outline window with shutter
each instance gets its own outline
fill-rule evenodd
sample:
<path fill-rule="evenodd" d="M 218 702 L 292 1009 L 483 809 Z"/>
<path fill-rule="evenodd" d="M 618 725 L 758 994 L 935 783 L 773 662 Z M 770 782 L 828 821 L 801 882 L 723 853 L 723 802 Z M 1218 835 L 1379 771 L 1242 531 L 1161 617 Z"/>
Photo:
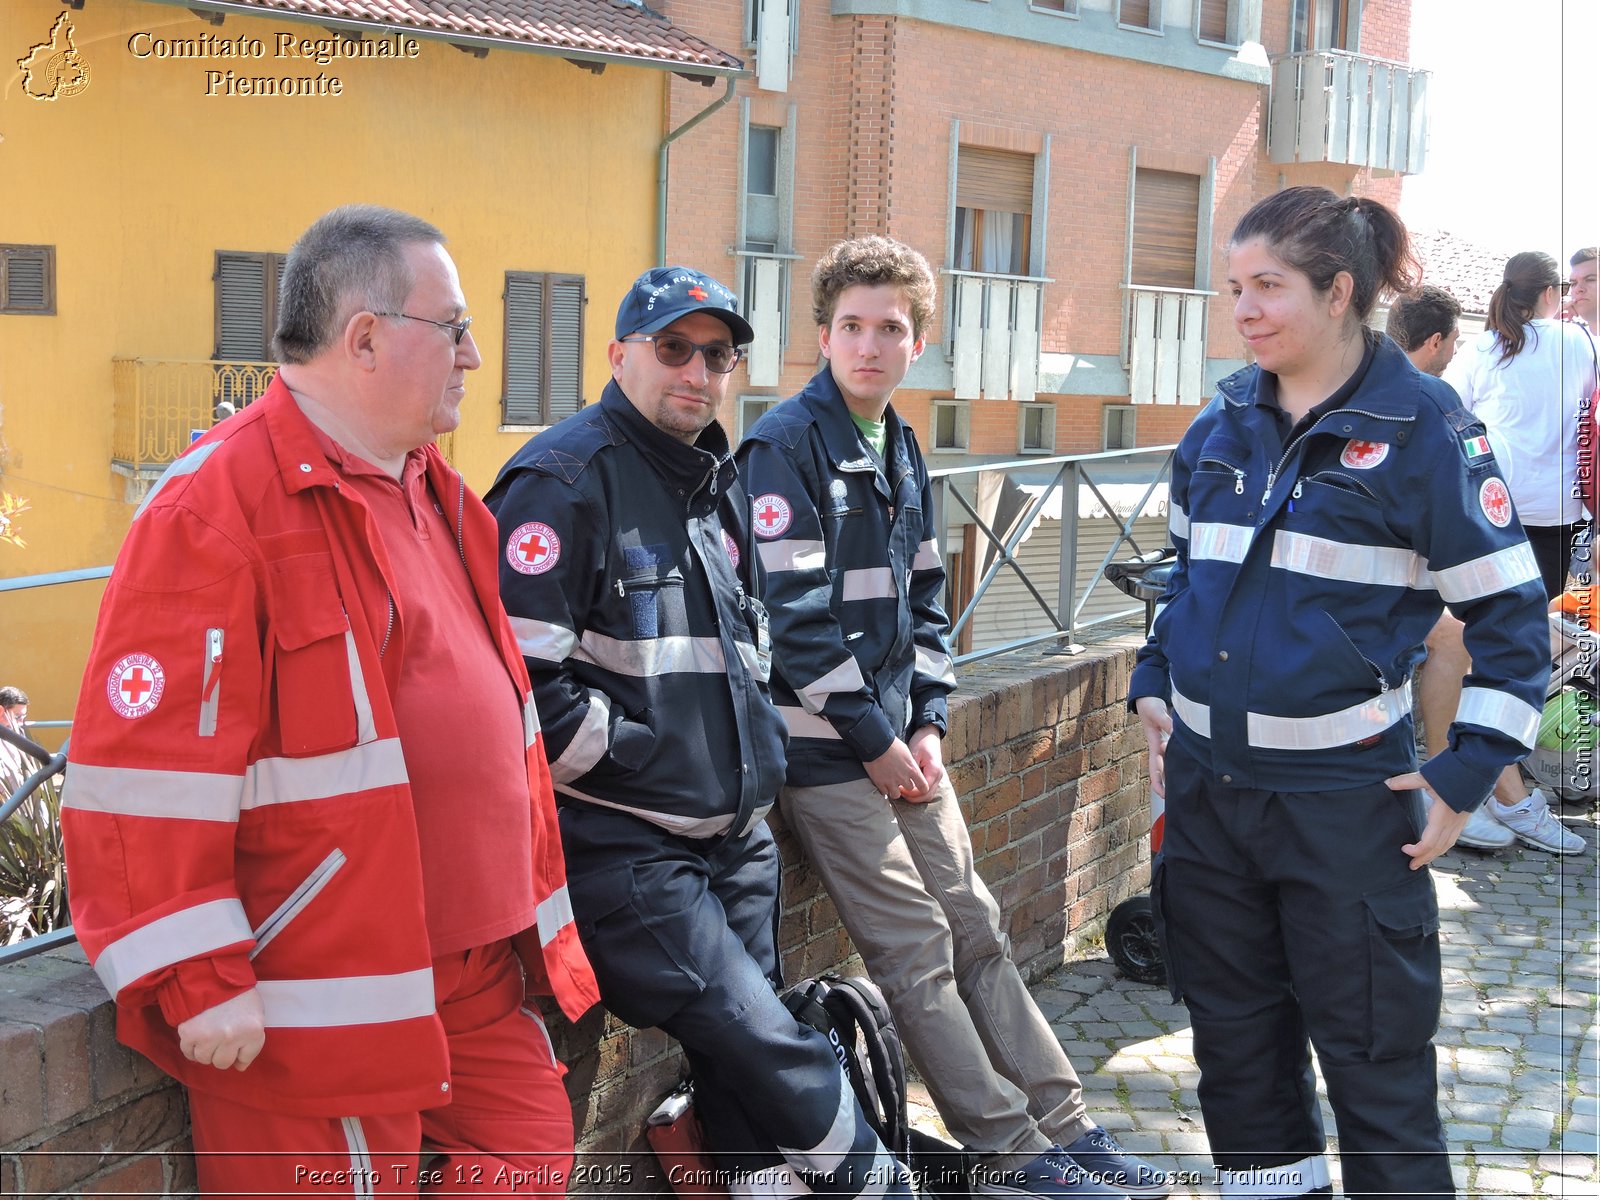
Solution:
<path fill-rule="evenodd" d="M 1192 289 L 1196 287 L 1196 264 L 1201 180 L 1200 176 L 1137 167 L 1134 192 L 1134 217 L 1131 284 L 1138 285 Z"/>
<path fill-rule="evenodd" d="M 1120 25 L 1159 32 L 1163 26 L 1161 9 L 1164 0 L 1118 0 L 1118 21 Z"/>
<path fill-rule="evenodd" d="M 551 273 L 507 272 L 504 298 L 506 311 L 504 425 L 550 425 L 576 412 L 583 404 L 582 379 L 583 313 L 586 297 L 584 276 Z"/>
<path fill-rule="evenodd" d="M 271 357 L 271 339 L 276 325 L 278 294 L 286 255 L 271 253 L 217 251 L 215 257 L 214 281 L 215 315 L 213 360 L 268 362 Z"/>
<path fill-rule="evenodd" d="M 0 244 L 0 313 L 19 315 L 55 315 L 55 247 L 48 245 Z"/>
<path fill-rule="evenodd" d="M 1032 155 L 980 147 L 960 146 L 957 153 L 955 269 L 986 273 L 1024 275 L 1030 274 L 1030 242 L 1035 159 Z"/>
<path fill-rule="evenodd" d="M 1237 45 L 1239 40 L 1237 34 L 1231 27 L 1237 0 L 1197 0 L 1196 23 L 1195 29 L 1197 38 L 1202 41 L 1226 45 Z"/>
<path fill-rule="evenodd" d="M 1295 53 L 1328 49 L 1359 51 L 1361 0 L 1294 0 L 1291 22 L 1291 50 Z"/>
<path fill-rule="evenodd" d="M 1031 8 L 1072 15 L 1078 15 L 1078 0 L 1030 0 Z"/>

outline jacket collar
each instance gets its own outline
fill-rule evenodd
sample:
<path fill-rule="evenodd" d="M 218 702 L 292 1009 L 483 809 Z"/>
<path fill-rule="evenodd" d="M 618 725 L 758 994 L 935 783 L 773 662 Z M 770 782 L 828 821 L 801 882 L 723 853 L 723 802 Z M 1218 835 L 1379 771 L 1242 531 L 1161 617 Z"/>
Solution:
<path fill-rule="evenodd" d="M 714 421 L 703 430 L 693 445 L 686 444 L 658 429 L 635 408 L 613 379 L 604 389 L 600 404 L 606 418 L 642 455 L 664 482 L 692 497 L 708 484 L 712 484 L 712 494 L 727 491 L 734 481 L 735 469 L 727 436 L 719 422 Z"/>
<path fill-rule="evenodd" d="M 859 431 L 853 420 L 847 403 L 839 389 L 829 367 L 825 365 L 807 384 L 800 395 L 814 416 L 830 459 L 838 470 L 872 472 L 878 477 L 879 489 L 887 494 L 912 472 L 908 447 L 912 436 L 909 426 L 890 405 L 885 407 L 886 440 L 884 458 L 890 479 L 885 481 L 876 461 L 866 449 Z"/>
<path fill-rule="evenodd" d="M 1358 406 L 1362 409 L 1384 417 L 1414 420 L 1424 392 L 1423 378 L 1397 344 L 1384 334 L 1374 334 L 1378 342 L 1365 378 L 1344 407 Z M 1256 403 L 1263 373 L 1257 365 L 1250 365 L 1218 381 L 1218 393 L 1227 404 L 1235 409 L 1252 406 Z"/>

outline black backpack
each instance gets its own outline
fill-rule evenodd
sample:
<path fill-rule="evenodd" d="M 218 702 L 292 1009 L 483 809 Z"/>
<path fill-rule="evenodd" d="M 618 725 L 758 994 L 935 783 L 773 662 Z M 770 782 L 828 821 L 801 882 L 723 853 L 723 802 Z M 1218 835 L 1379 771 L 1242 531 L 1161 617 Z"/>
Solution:
<path fill-rule="evenodd" d="M 891 1011 L 880 989 L 865 977 L 843 977 L 833 972 L 803 980 L 782 994 L 782 1001 L 796 1019 L 827 1037 L 869 1123 L 892 1154 L 914 1172 L 919 1194 L 943 1197 L 968 1197 L 967 1177 L 970 1164 L 962 1150 L 909 1127 L 905 1057 Z"/>

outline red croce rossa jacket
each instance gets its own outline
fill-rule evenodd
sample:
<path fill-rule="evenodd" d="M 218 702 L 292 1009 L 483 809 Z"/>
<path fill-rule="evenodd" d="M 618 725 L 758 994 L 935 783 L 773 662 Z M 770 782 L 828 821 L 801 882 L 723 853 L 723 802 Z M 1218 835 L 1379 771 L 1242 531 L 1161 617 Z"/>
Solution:
<path fill-rule="evenodd" d="M 262 399 L 202 438 L 171 468 L 137 512 L 107 588 L 72 728 L 63 814 L 75 931 L 119 1009 L 119 1037 L 190 1087 L 291 1114 L 324 1116 L 425 1109 L 449 1097 L 446 1042 L 435 1008 L 413 803 L 390 697 L 404 659 L 406 630 L 377 527 L 363 500 L 341 482 L 287 388 L 276 378 Z M 533 837 L 533 879 L 504 881 L 534 893 L 538 924 L 514 938 L 533 990 L 551 993 L 571 1018 L 598 1001 L 597 987 L 572 922 L 550 778 L 524 666 L 497 594 L 497 526 L 431 444 L 426 461 L 508 675 L 523 703 Z M 195 1065 L 178 1050 L 177 1024 L 257 985 L 268 1023 L 264 1050 L 245 1072 Z"/>

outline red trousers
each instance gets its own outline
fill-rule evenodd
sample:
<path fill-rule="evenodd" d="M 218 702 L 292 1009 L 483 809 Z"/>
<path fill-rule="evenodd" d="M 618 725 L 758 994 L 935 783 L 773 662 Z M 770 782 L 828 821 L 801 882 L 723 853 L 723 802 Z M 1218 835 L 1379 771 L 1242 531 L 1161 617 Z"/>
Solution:
<path fill-rule="evenodd" d="M 456 1195 L 565 1196 L 573 1159 L 573 1124 L 560 1070 L 541 1018 L 523 1005 L 524 988 L 520 965 L 506 940 L 434 959 L 436 1004 L 446 1030 L 450 1059 L 450 1099 L 436 1108 L 416 1112 L 319 1118 L 279 1115 L 191 1090 L 190 1109 L 200 1191 L 205 1197 Z"/>

